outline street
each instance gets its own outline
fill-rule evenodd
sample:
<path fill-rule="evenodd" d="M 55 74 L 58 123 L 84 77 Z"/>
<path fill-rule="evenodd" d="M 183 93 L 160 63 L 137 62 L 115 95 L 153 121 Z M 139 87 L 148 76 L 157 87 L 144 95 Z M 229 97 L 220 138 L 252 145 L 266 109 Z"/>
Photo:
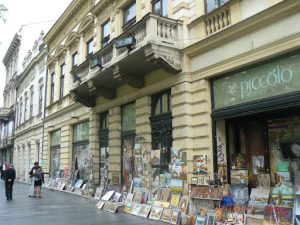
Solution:
<path fill-rule="evenodd" d="M 56 191 L 52 191 L 45 188 L 42 189 L 43 198 L 28 198 L 28 191 L 29 185 L 17 182 L 15 182 L 13 189 L 13 201 L 7 201 L 5 195 L 5 186 L 3 180 L 0 183 L 0 225 L 57 225 L 57 224 L 64 225 L 108 225 L 121 225 L 157 224 L 156 221 L 147 220 L 145 219 L 123 213 L 117 213 L 115 214 L 99 210 L 95 206 L 95 202 L 85 198 L 71 194 Z"/>

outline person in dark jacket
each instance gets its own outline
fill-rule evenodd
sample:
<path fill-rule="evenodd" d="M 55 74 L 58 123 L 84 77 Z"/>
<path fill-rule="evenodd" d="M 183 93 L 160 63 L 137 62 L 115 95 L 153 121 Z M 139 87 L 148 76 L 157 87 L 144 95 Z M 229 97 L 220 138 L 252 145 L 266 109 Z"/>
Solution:
<path fill-rule="evenodd" d="M 16 173 L 14 167 L 13 169 L 13 165 L 10 165 L 8 169 L 5 170 L 5 175 L 4 173 L 5 181 L 5 192 L 7 199 L 8 200 L 12 200 L 12 196 L 13 188 L 14 181 L 16 177 Z"/>

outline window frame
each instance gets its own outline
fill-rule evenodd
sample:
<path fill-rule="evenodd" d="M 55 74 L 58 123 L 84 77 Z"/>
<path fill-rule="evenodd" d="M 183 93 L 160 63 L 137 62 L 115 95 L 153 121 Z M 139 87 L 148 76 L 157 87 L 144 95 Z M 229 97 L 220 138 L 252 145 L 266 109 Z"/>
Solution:
<path fill-rule="evenodd" d="M 152 0 L 151 5 L 152 3 L 152 11 L 154 14 L 166 17 L 168 16 L 168 0 Z M 160 12 L 158 13 L 155 12 L 155 8 L 154 8 L 157 3 L 159 3 L 160 8 L 159 9 Z M 164 9 L 166 10 L 165 15 L 164 13 Z M 166 9 L 163 7 L 166 6 Z"/>
<path fill-rule="evenodd" d="M 42 109 L 43 99 L 43 91 L 44 85 L 41 85 L 39 88 L 39 105 L 38 112 L 39 114 L 42 113 Z"/>
<path fill-rule="evenodd" d="M 28 98 L 29 97 L 25 96 L 24 105 L 24 123 L 27 119 L 27 110 Z"/>
<path fill-rule="evenodd" d="M 88 57 L 92 55 L 93 55 L 94 49 L 93 42 L 94 44 L 94 39 L 93 37 L 89 39 L 86 43 L 86 57 Z M 90 49 L 92 50 L 90 53 Z"/>
<path fill-rule="evenodd" d="M 231 0 L 205 0 L 205 8 L 206 14 L 207 14 L 221 7 L 225 4 Z M 216 7 L 209 9 L 208 10 L 208 6 L 210 5 L 208 2 L 208 1 L 213 2 L 214 2 L 214 6 Z"/>
<path fill-rule="evenodd" d="M 60 98 L 63 98 L 64 94 L 64 85 L 66 70 L 66 64 L 64 63 L 62 63 L 60 67 Z"/>
<path fill-rule="evenodd" d="M 79 54 L 78 51 L 75 51 L 72 55 L 72 67 L 74 67 L 78 65 Z M 75 64 L 75 60 L 76 58 L 76 62 Z"/>
<path fill-rule="evenodd" d="M 102 24 L 101 27 L 101 32 L 102 38 L 101 42 L 103 48 L 104 47 L 108 45 L 110 38 L 111 23 L 110 20 L 108 20 Z M 109 26 L 108 29 L 109 29 L 108 34 L 109 35 L 104 36 L 105 26 Z"/>
<path fill-rule="evenodd" d="M 33 100 L 34 92 L 32 89 L 30 97 L 30 107 L 29 111 L 30 109 L 29 114 L 29 118 L 32 118 L 33 116 Z"/>
<path fill-rule="evenodd" d="M 135 0 L 133 1 L 125 7 L 123 9 L 123 29 L 125 29 L 129 27 L 135 23 L 136 21 L 136 2 Z M 125 12 L 130 10 L 131 7 L 135 7 L 135 13 L 133 17 L 127 20 L 126 17 L 126 16 Z"/>
<path fill-rule="evenodd" d="M 51 76 L 50 89 L 50 103 L 53 103 L 54 101 L 54 79 L 55 73 L 54 72 L 49 76 Z"/>

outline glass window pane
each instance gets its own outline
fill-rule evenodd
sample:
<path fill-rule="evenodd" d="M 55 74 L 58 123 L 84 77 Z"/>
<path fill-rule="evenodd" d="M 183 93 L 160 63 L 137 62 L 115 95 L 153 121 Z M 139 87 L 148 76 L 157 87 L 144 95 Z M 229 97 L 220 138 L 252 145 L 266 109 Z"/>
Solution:
<path fill-rule="evenodd" d="M 155 107 L 155 113 L 153 114 L 157 115 L 161 114 L 161 105 L 160 107 L 161 103 L 161 102 L 160 98 L 157 102 L 156 106 Z"/>
<path fill-rule="evenodd" d="M 168 14 L 168 0 L 162 0 L 162 16 L 167 16 Z"/>
<path fill-rule="evenodd" d="M 53 146 L 60 145 L 61 137 L 61 131 L 59 130 L 56 131 L 51 134 L 51 146 Z"/>
<path fill-rule="evenodd" d="M 279 176 L 283 177 L 287 182 L 292 180 L 291 174 L 296 174 L 299 170 L 300 144 L 300 117 L 296 116 L 295 117 L 291 117 L 268 121 L 268 130 L 270 158 L 271 182 L 274 186 L 279 180 Z"/>
<path fill-rule="evenodd" d="M 87 121 L 82 123 L 81 123 L 74 126 L 74 142 L 85 140 L 89 140 L 89 122 Z"/>
<path fill-rule="evenodd" d="M 104 38 L 110 35 L 110 21 L 108 21 L 108 22 L 104 24 L 102 30 L 103 28 L 102 33 L 103 31 L 103 37 L 101 38 Z"/>
<path fill-rule="evenodd" d="M 52 149 L 51 150 L 51 166 L 50 164 L 51 168 L 51 176 L 55 178 L 61 177 L 60 176 L 60 149 L 58 148 L 54 148 Z"/>
<path fill-rule="evenodd" d="M 123 106 L 122 111 L 122 131 L 128 131 L 135 130 L 136 122 L 136 114 L 135 103 L 131 103 L 133 104 L 130 104 Z"/>
<path fill-rule="evenodd" d="M 124 24 L 125 24 L 129 21 L 135 17 L 136 11 L 136 5 L 135 3 L 133 4 L 126 9 L 124 11 Z"/>
<path fill-rule="evenodd" d="M 169 104 L 168 98 L 168 94 L 166 93 L 167 94 L 163 94 L 162 97 L 162 113 L 165 113 L 169 111 L 168 102 Z"/>
<path fill-rule="evenodd" d="M 212 11 L 218 7 L 218 0 L 206 0 L 206 12 L 208 13 Z"/>
<path fill-rule="evenodd" d="M 78 65 L 78 53 L 77 51 L 74 55 L 73 53 L 72 60 L 72 66 Z"/>
<path fill-rule="evenodd" d="M 160 15 L 161 11 L 161 5 L 159 0 L 158 2 L 154 3 L 153 6 L 153 13 L 159 15 Z"/>
<path fill-rule="evenodd" d="M 77 164 L 76 164 L 78 172 L 77 178 L 79 179 L 88 180 L 90 179 L 90 176 L 91 166 L 89 162 L 91 161 L 89 155 L 89 145 L 87 144 L 83 144 L 85 145 L 77 145 L 73 147 L 73 162 L 77 161 Z"/>
<path fill-rule="evenodd" d="M 87 43 L 87 55 L 89 55 L 93 53 L 93 39 L 91 40 Z"/>

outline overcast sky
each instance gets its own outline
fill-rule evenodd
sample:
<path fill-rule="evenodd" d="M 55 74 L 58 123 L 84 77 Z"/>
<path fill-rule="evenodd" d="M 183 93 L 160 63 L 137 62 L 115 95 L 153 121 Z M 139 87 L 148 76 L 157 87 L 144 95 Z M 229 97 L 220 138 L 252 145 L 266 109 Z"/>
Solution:
<path fill-rule="evenodd" d="M 2 23 L 0 20 L 0 107 L 4 106 L 3 105 L 3 93 L 5 82 L 5 70 L 4 66 L 2 62 L 5 54 L 16 32 L 20 31 L 20 29 L 23 24 L 23 33 L 27 35 L 26 39 L 30 41 L 28 45 L 28 50 L 31 48 L 34 42 L 37 38 L 42 29 L 46 33 L 67 7 L 72 0 L 0 0 L 0 4 L 4 4 L 9 10 L 5 13 L 6 23 Z M 44 22 L 46 21 L 52 21 L 50 22 Z"/>

